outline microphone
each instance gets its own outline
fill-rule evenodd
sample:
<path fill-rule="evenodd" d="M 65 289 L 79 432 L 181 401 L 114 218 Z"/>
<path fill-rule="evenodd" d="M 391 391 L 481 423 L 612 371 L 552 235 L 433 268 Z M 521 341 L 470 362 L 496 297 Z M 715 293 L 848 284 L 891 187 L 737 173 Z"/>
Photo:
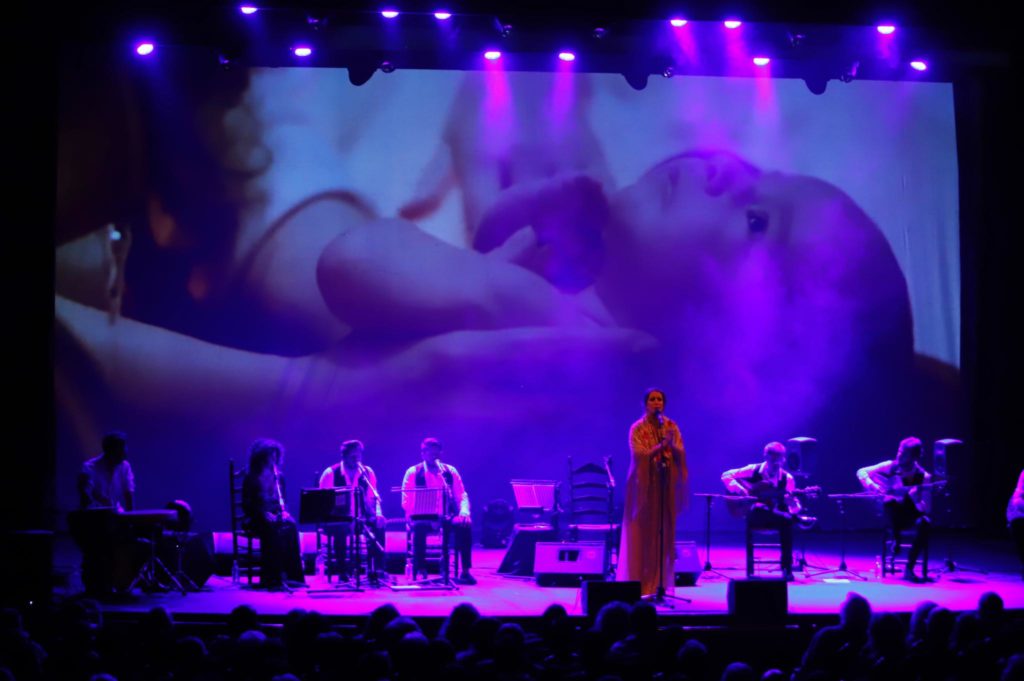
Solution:
<path fill-rule="evenodd" d="M 659 425 L 663 427 L 665 425 L 665 421 L 664 416 L 661 410 L 660 409 L 655 411 L 659 424 Z"/>

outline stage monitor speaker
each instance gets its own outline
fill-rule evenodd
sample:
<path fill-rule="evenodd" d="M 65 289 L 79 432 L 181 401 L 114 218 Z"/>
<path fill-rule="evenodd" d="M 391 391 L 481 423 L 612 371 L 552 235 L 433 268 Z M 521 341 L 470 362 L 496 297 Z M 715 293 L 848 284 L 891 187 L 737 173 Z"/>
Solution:
<path fill-rule="evenodd" d="M 787 582 L 782 579 L 735 579 L 728 582 L 727 598 L 729 614 L 746 624 L 784 624 L 788 609 L 788 599 Z"/>
<path fill-rule="evenodd" d="M 587 579 L 604 579 L 606 545 L 602 542 L 537 542 L 536 547 L 534 566 L 538 586 L 578 586 Z"/>
<path fill-rule="evenodd" d="M 675 586 L 695 586 L 702 571 L 695 541 L 676 541 L 675 546 L 676 556 L 674 565 L 675 581 Z"/>
<path fill-rule="evenodd" d="M 533 576 L 536 547 L 539 542 L 552 542 L 557 540 L 558 536 L 557 531 L 549 526 L 538 527 L 517 525 L 507 551 L 497 571 L 500 574 L 509 574 L 519 576 Z"/>
<path fill-rule="evenodd" d="M 177 547 L 180 540 L 181 552 L 181 570 L 198 587 L 202 587 L 215 571 L 212 533 L 165 533 L 160 539 L 158 546 L 157 556 L 166 567 L 173 573 L 177 570 Z"/>
<path fill-rule="evenodd" d="M 934 442 L 933 452 L 932 471 L 935 476 L 944 479 L 949 477 L 950 469 L 959 466 L 961 462 L 957 460 L 963 457 L 962 451 L 963 445 L 962 441 L 955 439 L 943 439 Z"/>
<path fill-rule="evenodd" d="M 641 585 L 639 581 L 631 581 L 611 582 L 599 580 L 587 580 L 582 583 L 582 606 L 586 615 L 590 617 L 595 617 L 603 606 L 612 602 L 621 602 L 631 605 L 641 600 Z"/>
<path fill-rule="evenodd" d="M 814 437 L 791 437 L 786 443 L 785 469 L 799 478 L 805 479 L 814 476 L 817 472 L 817 459 L 815 452 L 818 443 Z"/>

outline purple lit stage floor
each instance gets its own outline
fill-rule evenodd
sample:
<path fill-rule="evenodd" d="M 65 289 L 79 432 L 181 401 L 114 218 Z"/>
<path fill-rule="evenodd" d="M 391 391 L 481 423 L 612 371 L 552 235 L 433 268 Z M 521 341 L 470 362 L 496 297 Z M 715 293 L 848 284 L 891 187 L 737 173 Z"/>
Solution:
<path fill-rule="evenodd" d="M 496 573 L 504 550 L 475 549 L 474 557 L 477 585 L 449 592 L 419 592 L 368 589 L 362 592 L 310 593 L 302 589 L 292 594 L 265 592 L 233 585 L 228 578 L 213 576 L 200 593 L 141 595 L 129 603 L 109 605 L 109 611 L 132 612 L 160 605 L 184 617 L 222 614 L 241 604 L 248 604 L 265 616 L 282 615 L 295 608 L 313 609 L 331 616 L 363 616 L 381 604 L 394 603 L 404 615 L 427 617 L 447 616 L 455 605 L 466 600 L 488 615 L 511 617 L 539 616 L 548 605 L 559 602 L 573 614 L 582 614 L 579 589 L 538 587 L 532 579 L 507 577 Z M 806 575 L 799 573 L 789 589 L 789 613 L 799 615 L 834 615 L 848 592 L 855 591 L 866 596 L 878 611 L 909 612 L 922 600 L 932 600 L 954 610 L 974 610 L 980 595 L 990 590 L 1001 594 L 1008 609 L 1024 609 L 1024 582 L 1007 541 L 955 540 L 957 559 L 964 562 L 955 571 L 935 574 L 944 565 L 945 551 L 932 558 L 931 568 L 936 580 L 926 584 L 910 584 L 894 578 L 878 579 L 874 576 L 875 556 L 866 549 L 875 545 L 866 538 L 852 538 L 847 567 L 868 579 L 863 581 L 837 574 L 815 576 L 817 569 L 809 568 Z M 677 602 L 675 610 L 664 613 L 701 618 L 725 614 L 728 578 L 742 577 L 743 553 L 736 536 L 723 540 L 712 551 L 712 564 L 721 574 L 703 573 L 694 587 L 677 588 L 676 594 L 693 600 L 689 603 Z M 818 548 L 805 554 L 809 564 L 827 569 L 837 567 L 839 561 L 838 544 L 834 535 L 813 540 Z M 309 577 L 311 588 L 325 588 L 325 582 Z M 967 566 L 987 569 L 987 575 L 967 571 Z M 702 545 L 699 558 L 705 558 Z"/>

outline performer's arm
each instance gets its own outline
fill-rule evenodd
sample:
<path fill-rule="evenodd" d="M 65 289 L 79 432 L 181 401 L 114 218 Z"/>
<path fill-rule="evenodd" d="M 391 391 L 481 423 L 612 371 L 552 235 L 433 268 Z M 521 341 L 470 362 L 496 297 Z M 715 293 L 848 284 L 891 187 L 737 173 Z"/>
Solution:
<path fill-rule="evenodd" d="M 787 494 L 786 501 L 786 508 L 789 513 L 795 515 L 799 513 L 802 508 L 799 498 L 794 494 L 793 494 L 796 489 L 795 477 L 790 473 L 786 472 L 786 490 Z"/>
<path fill-rule="evenodd" d="M 411 496 L 406 491 L 413 489 L 415 485 L 415 466 L 408 468 L 405 474 L 402 485 L 401 505 L 406 514 L 409 515 L 410 511 Z"/>
<path fill-rule="evenodd" d="M 749 480 L 752 476 L 757 467 L 757 464 L 751 464 L 740 468 L 727 470 L 722 474 L 721 478 L 727 490 L 744 496 L 748 494 L 749 490 L 739 481 Z"/>
<path fill-rule="evenodd" d="M 132 511 L 134 508 L 134 503 L 135 481 L 133 472 L 129 462 L 125 460 L 122 465 L 124 466 L 124 483 L 125 487 L 124 496 L 124 506 L 126 511 Z"/>
<path fill-rule="evenodd" d="M 888 482 L 883 476 L 883 472 L 891 463 L 886 461 L 875 465 L 861 468 L 857 472 L 857 477 L 864 488 L 868 491 L 884 494 L 890 486 Z"/>
<path fill-rule="evenodd" d="M 80 506 L 83 510 L 92 506 L 93 502 L 93 486 L 94 488 L 93 478 L 89 471 L 84 466 L 80 472 L 78 478 L 78 488 L 80 496 Z"/>
<path fill-rule="evenodd" d="M 329 467 L 325 469 L 319 479 L 318 487 L 322 489 L 333 488 L 334 477 L 332 467 Z"/>
<path fill-rule="evenodd" d="M 383 517 L 382 505 L 377 484 L 377 480 L 374 470 L 369 466 L 365 466 L 366 474 L 371 489 L 377 491 L 374 501 L 375 515 L 378 517 Z M 375 494 L 371 490 L 370 495 Z"/>
<path fill-rule="evenodd" d="M 446 466 L 452 473 L 452 490 L 453 498 L 459 501 L 459 515 L 463 517 L 470 517 L 470 504 L 468 495 L 458 470 L 451 466 Z"/>

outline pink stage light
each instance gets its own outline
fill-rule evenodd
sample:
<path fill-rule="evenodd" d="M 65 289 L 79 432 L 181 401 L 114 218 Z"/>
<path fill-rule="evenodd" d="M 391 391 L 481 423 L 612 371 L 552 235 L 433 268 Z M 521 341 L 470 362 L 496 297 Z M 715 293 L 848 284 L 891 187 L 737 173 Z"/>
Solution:
<path fill-rule="evenodd" d="M 258 11 L 258 7 L 248 5 L 244 5 L 239 8 L 241 13 L 245 15 L 250 15 L 254 14 Z"/>
<path fill-rule="evenodd" d="M 141 56 L 147 56 L 153 53 L 155 49 L 155 45 L 151 42 L 141 42 L 136 45 L 135 50 L 136 53 Z"/>
<path fill-rule="evenodd" d="M 920 72 L 926 71 L 929 68 L 926 62 L 922 60 L 914 60 L 910 62 L 910 67 Z"/>
<path fill-rule="evenodd" d="M 742 21 L 733 19 L 723 21 L 725 27 L 730 30 L 738 28 L 742 25 Z"/>
<path fill-rule="evenodd" d="M 483 53 L 484 58 L 488 60 L 493 61 L 500 59 L 502 55 L 500 51 L 494 50 L 489 50 Z"/>
<path fill-rule="evenodd" d="M 687 24 L 687 20 L 680 18 L 676 17 L 669 20 L 669 22 L 672 27 L 679 28 L 683 27 Z"/>
<path fill-rule="evenodd" d="M 395 18 L 399 16 L 399 12 L 395 10 L 387 9 L 381 11 L 381 14 L 384 18 L 391 19 Z"/>
<path fill-rule="evenodd" d="M 307 46 L 298 46 L 292 49 L 295 56 L 304 58 L 309 57 L 312 53 L 312 49 Z"/>
<path fill-rule="evenodd" d="M 753 63 L 757 66 L 763 67 L 767 65 L 771 62 L 770 57 L 758 56 L 753 58 Z"/>
<path fill-rule="evenodd" d="M 896 27 L 893 25 L 878 25 L 876 28 L 877 32 L 883 35 L 891 35 L 896 31 Z"/>
<path fill-rule="evenodd" d="M 562 61 L 566 62 L 570 62 L 575 61 L 576 57 L 574 53 L 566 51 L 563 51 L 558 54 L 558 58 Z"/>
<path fill-rule="evenodd" d="M 442 21 L 450 19 L 452 15 L 450 12 L 444 10 L 434 11 L 435 18 Z"/>

